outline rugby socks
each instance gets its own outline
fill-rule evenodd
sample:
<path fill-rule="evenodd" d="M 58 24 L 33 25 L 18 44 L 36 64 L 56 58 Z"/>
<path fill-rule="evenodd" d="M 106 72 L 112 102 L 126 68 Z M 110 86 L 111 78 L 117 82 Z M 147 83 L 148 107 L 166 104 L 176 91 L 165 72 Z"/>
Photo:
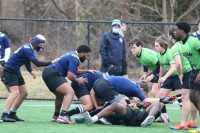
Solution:
<path fill-rule="evenodd" d="M 54 112 L 54 116 L 59 116 L 61 114 L 58 112 Z"/>
<path fill-rule="evenodd" d="M 181 108 L 182 108 L 182 99 L 181 94 L 177 95 L 176 96 L 177 100 Z"/>
<path fill-rule="evenodd" d="M 80 106 L 76 107 L 76 108 L 69 111 L 68 110 L 68 115 L 71 116 L 75 114 L 83 113 L 84 111 L 83 107 L 81 106 Z"/>
<path fill-rule="evenodd" d="M 94 110 L 89 112 L 89 113 L 91 117 L 99 113 L 102 109 L 96 109 Z"/>
<path fill-rule="evenodd" d="M 69 116 L 67 111 L 63 110 L 62 109 L 60 116 Z"/>
<path fill-rule="evenodd" d="M 167 113 L 166 106 L 164 105 L 161 109 L 161 113 Z"/>
<path fill-rule="evenodd" d="M 169 117 L 167 113 L 166 106 L 165 104 L 161 110 L 161 114 L 167 119 L 169 119 Z"/>
<path fill-rule="evenodd" d="M 98 121 L 99 120 L 97 115 L 96 115 L 91 118 L 93 122 L 94 123 Z"/>

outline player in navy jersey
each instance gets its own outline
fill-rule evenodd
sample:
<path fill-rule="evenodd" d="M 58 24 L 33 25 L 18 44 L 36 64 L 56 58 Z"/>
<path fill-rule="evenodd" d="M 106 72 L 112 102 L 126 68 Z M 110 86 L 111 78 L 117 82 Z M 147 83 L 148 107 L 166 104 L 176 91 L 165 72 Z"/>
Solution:
<path fill-rule="evenodd" d="M 50 65 L 43 71 L 42 76 L 43 79 L 50 91 L 56 96 L 55 105 L 55 111 L 53 116 L 52 117 L 52 121 L 56 121 L 60 123 L 68 124 L 72 124 L 72 123 L 69 119 L 68 109 L 71 103 L 74 96 L 74 91 L 71 86 L 67 81 L 65 78 L 66 77 L 73 82 L 76 82 L 80 84 L 82 83 L 86 83 L 88 82 L 87 78 L 81 77 L 76 78 L 75 74 L 91 73 L 93 73 L 93 70 L 84 70 L 78 69 L 79 64 L 84 62 L 87 59 L 89 59 L 91 50 L 87 45 L 80 45 L 77 49 L 77 51 L 72 51 L 67 53 L 61 57 L 59 61 L 51 65 Z M 63 105 L 61 113 L 60 112 L 62 104 L 63 102 Z"/>
<path fill-rule="evenodd" d="M 34 49 L 38 52 L 42 50 L 45 45 L 46 40 L 44 36 L 43 36 L 39 34 L 35 36 L 30 40 L 30 43 L 24 45 L 14 52 L 4 66 L 3 74 L 4 78 L 5 78 L 4 83 L 8 85 L 10 93 L 8 98 L 7 98 L 1 118 L 3 122 L 8 122 L 23 121 L 25 121 L 17 117 L 16 112 L 28 94 L 25 84 L 24 80 L 21 74 L 20 69 L 23 64 L 30 73 L 35 80 L 36 76 L 34 72 L 31 67 L 31 62 L 37 66 L 38 67 L 46 66 L 53 63 L 55 60 L 51 62 L 44 62 L 38 61 L 36 57 L 35 58 Z"/>
<path fill-rule="evenodd" d="M 193 36 L 198 39 L 200 40 L 200 19 L 198 22 L 198 30 L 197 31 L 192 33 L 191 36 Z"/>
<path fill-rule="evenodd" d="M 74 109 L 73 109 L 69 111 L 68 110 L 68 115 L 71 116 L 75 114 L 82 113 L 86 111 L 90 111 L 94 108 L 94 104 L 96 108 L 98 106 L 96 100 L 90 96 L 90 92 L 92 91 L 93 85 L 95 81 L 103 76 L 103 73 L 99 72 L 94 72 L 96 73 L 91 74 L 93 73 L 86 73 L 79 75 L 77 75 L 77 78 L 82 77 L 86 78 L 88 79 L 88 83 L 80 84 L 79 84 L 76 82 L 72 82 L 71 85 L 74 91 L 77 98 L 81 101 L 82 105 L 79 106 Z M 94 100 L 96 101 L 93 101 Z"/>
<path fill-rule="evenodd" d="M 0 75 L 2 75 L 3 69 L 5 62 L 7 62 L 10 56 L 11 50 L 9 40 L 7 35 L 1 32 L 0 33 Z M 2 79 L 3 81 L 3 76 Z M 8 88 L 7 85 L 6 87 Z"/>
<path fill-rule="evenodd" d="M 125 100 L 123 98 L 122 94 L 126 96 L 131 98 L 132 97 L 137 97 L 142 101 L 144 101 L 146 97 L 145 96 L 142 91 L 139 84 L 123 77 L 117 76 L 105 76 L 96 80 L 93 86 L 94 91 L 95 93 L 95 97 L 99 99 L 103 99 L 104 101 L 108 101 L 112 103 L 113 102 L 120 102 L 124 104 L 126 104 Z"/>

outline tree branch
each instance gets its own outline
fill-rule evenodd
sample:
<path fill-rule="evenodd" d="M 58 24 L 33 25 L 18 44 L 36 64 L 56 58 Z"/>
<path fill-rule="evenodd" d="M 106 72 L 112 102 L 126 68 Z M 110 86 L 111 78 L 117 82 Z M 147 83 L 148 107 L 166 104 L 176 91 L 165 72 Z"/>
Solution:
<path fill-rule="evenodd" d="M 199 5 L 200 5 L 200 1 L 198 0 L 195 2 L 191 4 L 193 5 L 190 5 L 190 7 L 176 20 L 176 22 L 180 21 L 182 18 L 188 14 L 193 10 Z"/>
<path fill-rule="evenodd" d="M 62 10 L 61 10 L 55 1 L 56 0 L 51 0 L 53 4 L 59 12 L 69 19 L 70 19 L 70 16 L 67 14 Z"/>

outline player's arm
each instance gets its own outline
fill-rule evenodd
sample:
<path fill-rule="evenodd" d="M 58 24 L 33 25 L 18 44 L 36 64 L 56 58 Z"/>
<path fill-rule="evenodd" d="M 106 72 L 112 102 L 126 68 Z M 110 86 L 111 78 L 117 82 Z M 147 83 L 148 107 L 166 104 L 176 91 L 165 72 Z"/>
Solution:
<path fill-rule="evenodd" d="M 87 78 L 83 78 L 83 77 L 76 78 L 75 74 L 73 72 L 69 71 L 68 70 L 67 77 L 67 78 L 73 82 L 78 82 L 79 84 L 83 83 L 87 83 L 88 82 Z"/>
<path fill-rule="evenodd" d="M 170 64 L 170 69 L 169 70 L 163 77 L 166 79 L 173 74 L 173 73 L 176 69 L 176 65 L 174 64 Z"/>
<path fill-rule="evenodd" d="M 176 66 L 176 70 L 177 68 L 178 75 L 181 81 L 182 81 L 183 74 L 182 73 L 182 64 L 181 60 L 180 55 L 176 55 L 175 57 L 174 55 L 174 59 Z"/>
<path fill-rule="evenodd" d="M 35 80 L 36 76 L 36 75 L 34 71 L 33 71 L 30 63 L 26 63 L 28 64 L 25 64 L 25 66 L 28 72 L 32 75 Z"/>
<path fill-rule="evenodd" d="M 76 71 L 76 75 L 78 75 L 86 73 L 93 73 L 97 71 L 95 70 L 87 70 L 79 69 Z"/>
<path fill-rule="evenodd" d="M 170 64 L 170 69 L 169 70 L 163 77 L 159 78 L 158 84 L 159 86 L 170 76 L 171 76 L 176 69 L 176 65 L 174 64 Z M 164 69 L 164 68 L 163 67 L 163 69 Z"/>
<path fill-rule="evenodd" d="M 51 62 L 43 62 L 36 59 L 31 62 L 38 67 L 48 66 L 49 65 L 53 63 Z"/>
<path fill-rule="evenodd" d="M 145 66 L 143 66 L 143 74 L 141 78 L 139 79 L 142 80 L 146 80 L 146 78 L 148 75 L 148 68 Z"/>
<path fill-rule="evenodd" d="M 5 54 L 4 58 L 0 59 L 0 62 L 3 63 L 4 66 L 5 62 L 7 62 L 10 56 L 11 50 L 11 48 L 6 48 L 5 50 Z"/>

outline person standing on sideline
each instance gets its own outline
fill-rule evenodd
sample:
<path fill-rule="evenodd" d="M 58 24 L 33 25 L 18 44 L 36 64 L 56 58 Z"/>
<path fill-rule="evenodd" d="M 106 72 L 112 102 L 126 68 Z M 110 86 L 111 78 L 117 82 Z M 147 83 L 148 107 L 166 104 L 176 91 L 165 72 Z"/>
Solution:
<path fill-rule="evenodd" d="M 5 34 L 1 32 L 0 33 L 0 75 L 2 75 L 3 69 L 3 68 L 5 64 L 8 60 L 10 56 L 11 50 L 8 36 Z M 0 78 L 3 80 L 3 77 Z"/>
<path fill-rule="evenodd" d="M 197 31 L 192 33 L 191 36 L 192 36 L 199 39 L 197 40 L 200 40 L 200 19 L 198 22 L 198 30 Z"/>
<path fill-rule="evenodd" d="M 30 43 L 24 45 L 19 48 L 14 52 L 6 63 L 5 62 L 3 73 L 4 79 L 5 77 L 4 83 L 9 86 L 9 92 L 10 90 L 9 96 L 6 101 L 2 115 L 1 119 L 3 122 L 7 122 L 24 121 L 24 120 L 19 118 L 16 114 L 17 110 L 25 99 L 27 97 L 28 93 L 25 84 L 24 79 L 22 76 L 20 69 L 22 65 L 26 65 L 25 66 L 28 71 L 32 75 L 35 80 L 36 76 L 35 73 L 32 69 L 31 66 L 31 62 L 37 66 L 38 67 L 47 66 L 52 63 L 57 60 L 55 60 L 51 62 L 42 62 L 38 60 L 35 56 L 34 51 L 35 50 L 38 52 L 42 50 L 45 45 L 46 40 L 44 36 L 39 34 L 30 39 Z"/>
<path fill-rule="evenodd" d="M 75 74 L 80 75 L 78 74 L 88 73 L 92 73 L 95 71 L 93 70 L 84 70 L 78 69 L 79 64 L 84 62 L 85 60 L 90 58 L 90 54 L 91 50 L 87 45 L 80 45 L 77 49 L 77 51 L 71 51 L 62 56 L 59 61 L 51 65 L 44 69 L 42 76 L 43 80 L 50 91 L 56 96 L 55 103 L 55 111 L 53 116 L 52 117 L 52 122 L 57 122 L 65 124 L 72 124 L 74 123 L 70 121 L 69 117 L 70 115 L 68 111 L 74 96 L 74 91 L 70 84 L 68 82 L 65 77 L 67 77 L 70 81 L 79 83 L 80 84 L 88 83 L 88 79 L 83 77 L 76 77 Z M 61 108 L 63 102 L 63 105 L 61 113 L 60 112 Z"/>
<path fill-rule="evenodd" d="M 124 34 L 126 31 L 127 30 L 126 23 L 125 21 L 121 21 L 121 25 L 120 29 L 121 29 L 119 33 L 122 37 L 126 36 Z"/>
<path fill-rule="evenodd" d="M 112 21 L 112 29 L 109 31 L 103 34 L 103 35 L 100 40 L 100 45 L 99 52 L 101 56 L 101 66 L 100 71 L 104 73 L 108 72 L 109 75 L 111 75 L 122 76 L 127 74 L 127 65 L 126 54 L 126 50 L 124 38 L 119 34 L 121 29 L 120 30 L 121 25 L 121 21 L 116 19 Z M 108 71 L 111 67 L 112 71 L 109 72 Z"/>

